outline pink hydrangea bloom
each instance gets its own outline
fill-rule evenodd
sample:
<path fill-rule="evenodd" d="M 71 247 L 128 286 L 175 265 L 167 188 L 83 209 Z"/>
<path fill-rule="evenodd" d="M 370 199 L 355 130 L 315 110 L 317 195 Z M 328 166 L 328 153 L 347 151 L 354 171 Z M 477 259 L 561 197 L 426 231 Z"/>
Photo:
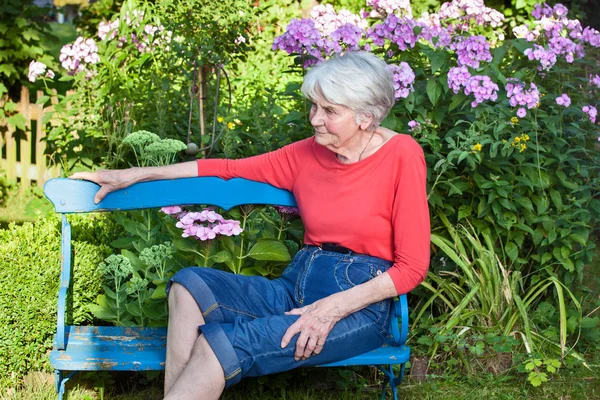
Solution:
<path fill-rule="evenodd" d="M 159 210 L 162 212 L 169 215 L 177 214 L 182 212 L 182 210 L 180 206 L 169 206 L 167 207 L 163 207 Z"/>

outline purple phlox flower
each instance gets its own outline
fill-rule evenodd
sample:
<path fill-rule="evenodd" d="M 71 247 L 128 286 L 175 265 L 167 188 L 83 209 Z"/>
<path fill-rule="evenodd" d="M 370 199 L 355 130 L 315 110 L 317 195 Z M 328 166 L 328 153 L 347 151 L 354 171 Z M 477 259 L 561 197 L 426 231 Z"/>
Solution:
<path fill-rule="evenodd" d="M 534 83 L 530 83 L 529 87 L 527 90 L 524 83 L 515 78 L 508 78 L 505 87 L 510 104 L 512 107 L 525 106 L 529 109 L 536 107 L 540 99 L 539 91 Z"/>
<path fill-rule="evenodd" d="M 553 13 L 553 8 L 546 4 L 547 3 L 543 3 L 541 4 L 537 4 L 534 6 L 534 10 L 532 11 L 532 15 L 535 19 L 540 20 L 545 17 L 547 18 L 551 17 Z"/>
<path fill-rule="evenodd" d="M 562 106 L 567 107 L 571 104 L 571 100 L 568 96 L 568 95 L 563 93 L 559 96 L 555 100 L 557 104 Z"/>
<path fill-rule="evenodd" d="M 336 52 L 340 52 L 342 49 L 341 45 L 345 45 L 346 49 L 350 51 L 355 51 L 360 50 L 359 43 L 363 36 L 364 30 L 357 26 L 349 23 L 346 23 L 331 33 L 330 37 L 334 42 L 334 48 Z"/>
<path fill-rule="evenodd" d="M 476 25 L 496 27 L 500 26 L 504 20 L 504 15 L 496 10 L 485 6 L 483 0 L 453 0 L 450 2 L 443 3 L 439 12 L 439 17 L 441 21 L 458 21 L 456 27 L 462 30 L 468 30 L 470 22 L 473 21 Z"/>
<path fill-rule="evenodd" d="M 159 210 L 162 212 L 166 214 L 171 215 L 178 214 L 182 212 L 182 208 L 179 206 L 166 206 L 168 207 L 163 207 Z"/>
<path fill-rule="evenodd" d="M 459 66 L 469 66 L 473 68 L 479 68 L 481 61 L 490 62 L 492 61 L 492 57 L 489 44 L 484 36 L 478 35 L 469 37 L 457 36 L 455 37 L 449 47 L 456 52 Z"/>
<path fill-rule="evenodd" d="M 473 108 L 485 101 L 489 100 L 493 101 L 497 100 L 498 85 L 493 82 L 489 76 L 475 75 L 467 80 L 464 90 L 465 95 L 469 95 L 474 94 L 475 100 L 470 104 Z"/>
<path fill-rule="evenodd" d="M 582 107 L 582 111 L 586 114 L 587 114 L 591 122 L 594 123 L 596 122 L 597 113 L 597 109 L 592 105 L 587 105 Z"/>
<path fill-rule="evenodd" d="M 408 122 L 409 130 L 410 132 L 419 131 L 421 127 L 421 125 L 418 121 L 414 120 L 412 120 Z"/>
<path fill-rule="evenodd" d="M 315 22 L 311 19 L 293 19 L 288 25 L 285 32 L 282 35 L 275 37 L 272 48 L 274 50 L 283 50 L 290 54 L 295 54 L 308 55 L 314 57 L 306 60 L 304 66 L 307 67 L 315 64 L 331 54 L 334 48 L 334 43 L 330 38 L 323 36 L 319 30 L 315 26 Z"/>
<path fill-rule="evenodd" d="M 540 31 L 539 31 L 536 26 L 536 29 L 531 30 L 525 25 L 521 25 L 514 27 L 512 31 L 516 38 L 522 38 L 528 41 L 529 42 L 535 42 L 539 36 L 540 35 Z"/>
<path fill-rule="evenodd" d="M 541 63 L 538 69 L 546 71 L 550 69 L 555 64 L 557 59 L 555 53 L 549 50 L 547 50 L 541 46 L 534 44 L 534 48 L 529 48 L 524 51 L 524 55 L 528 57 L 529 60 L 537 60 Z"/>
<path fill-rule="evenodd" d="M 595 29 L 590 27 L 586 27 L 583 31 L 581 37 L 582 41 L 589 44 L 594 47 L 600 47 L 600 33 L 599 31 Z"/>
<path fill-rule="evenodd" d="M 44 63 L 36 61 L 31 61 L 29 65 L 28 78 L 29 82 L 35 82 L 39 77 L 43 75 L 46 70 L 47 67 Z"/>
<path fill-rule="evenodd" d="M 554 6 L 553 11 L 554 16 L 558 19 L 561 19 L 566 17 L 568 13 L 568 8 L 563 5 L 559 3 L 558 3 Z"/>
<path fill-rule="evenodd" d="M 524 118 L 527 114 L 527 113 L 526 109 L 521 107 L 517 110 L 516 115 L 520 118 Z"/>
<path fill-rule="evenodd" d="M 298 207 L 278 206 L 274 206 L 274 207 L 279 213 L 284 214 L 295 215 L 299 215 L 299 211 Z"/>
<path fill-rule="evenodd" d="M 371 39 L 376 46 L 384 46 L 386 39 L 397 45 L 400 51 L 404 51 L 415 46 L 416 42 L 421 38 L 426 39 L 427 31 L 427 26 L 412 19 L 400 18 L 394 14 L 390 14 L 384 20 L 368 29 L 367 34 L 367 38 Z M 420 31 L 417 35 L 414 31 Z"/>
<path fill-rule="evenodd" d="M 412 69 L 409 64 L 405 62 L 402 62 L 398 65 L 388 65 L 388 69 L 392 71 L 393 75 L 395 94 L 395 99 L 406 98 L 414 89 L 413 84 L 415 79 L 415 75 Z"/>
<path fill-rule="evenodd" d="M 312 8 L 309 16 L 314 20 L 315 26 L 323 35 L 329 35 L 337 29 L 346 24 L 352 24 L 364 30 L 367 28 L 367 21 L 359 16 L 354 14 L 347 10 L 343 9 L 336 13 L 335 9 L 329 4 L 325 5 L 318 5 Z"/>
<path fill-rule="evenodd" d="M 467 82 L 471 78 L 471 74 L 466 66 L 460 67 L 454 67 L 449 70 L 447 79 L 449 88 L 453 90 L 455 94 L 456 94 L 463 89 Z"/>
<path fill-rule="evenodd" d="M 97 30 L 97 34 L 101 41 L 106 39 L 109 40 L 116 38 L 118 33 L 118 30 L 120 22 L 118 18 L 111 22 L 107 22 L 103 21 L 98 24 Z"/>
<path fill-rule="evenodd" d="M 598 74 L 592 75 L 592 73 L 589 77 L 589 84 L 598 88 L 600 88 L 600 77 Z"/>
<path fill-rule="evenodd" d="M 78 37 L 74 43 L 65 45 L 61 49 L 59 57 L 62 66 L 68 71 L 69 75 L 73 75 L 83 71 L 87 71 L 86 75 L 88 78 L 92 76 L 92 71 L 88 70 L 88 66 L 98 63 L 100 60 L 98 53 L 98 48 L 94 40 L 90 38 L 86 39 L 82 37 Z"/>
<path fill-rule="evenodd" d="M 366 5 L 368 7 L 372 7 L 373 9 L 368 15 L 369 17 L 374 18 L 380 18 L 385 17 L 392 14 L 402 17 L 412 18 L 412 9 L 410 4 L 410 0 L 367 0 Z"/>

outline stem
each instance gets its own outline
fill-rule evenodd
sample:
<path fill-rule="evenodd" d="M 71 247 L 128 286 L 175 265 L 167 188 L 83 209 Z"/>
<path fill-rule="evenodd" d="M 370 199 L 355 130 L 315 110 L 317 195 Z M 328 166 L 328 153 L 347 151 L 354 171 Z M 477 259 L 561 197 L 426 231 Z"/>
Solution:
<path fill-rule="evenodd" d="M 241 268 L 243 259 L 242 256 L 244 248 L 244 235 L 242 232 L 241 236 L 240 253 L 238 259 L 238 265 L 236 269 L 236 274 L 238 274 L 241 272 Z M 243 213 L 242 231 L 245 232 L 245 228 L 248 215 L 242 207 L 241 209 Z"/>
<path fill-rule="evenodd" d="M 140 297 L 140 293 L 138 289 L 137 295 L 138 299 L 138 303 L 140 310 L 141 326 L 144 326 L 144 321 L 143 312 L 142 303 Z"/>

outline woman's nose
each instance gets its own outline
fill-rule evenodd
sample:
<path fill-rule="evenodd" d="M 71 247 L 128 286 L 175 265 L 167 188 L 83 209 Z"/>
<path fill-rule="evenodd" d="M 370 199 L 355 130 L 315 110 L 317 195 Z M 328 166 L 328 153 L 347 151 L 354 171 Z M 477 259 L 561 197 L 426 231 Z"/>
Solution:
<path fill-rule="evenodd" d="M 317 126 L 322 125 L 322 122 L 323 120 L 321 112 L 317 111 L 312 111 L 310 117 L 310 121 L 312 126 Z"/>

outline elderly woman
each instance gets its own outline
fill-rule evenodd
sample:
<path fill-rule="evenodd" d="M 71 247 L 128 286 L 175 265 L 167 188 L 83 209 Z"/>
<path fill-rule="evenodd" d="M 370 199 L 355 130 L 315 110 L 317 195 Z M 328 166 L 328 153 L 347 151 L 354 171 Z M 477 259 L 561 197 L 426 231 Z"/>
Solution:
<path fill-rule="evenodd" d="M 385 63 L 374 55 L 364 52 L 352 52 L 331 59 L 313 68 L 306 75 L 301 91 L 313 102 L 309 117 L 316 135 L 270 153 L 240 160 L 206 159 L 169 166 L 74 174 L 73 178 L 88 179 L 102 185 L 94 200 L 98 202 L 109 192 L 142 181 L 198 176 L 239 177 L 268 183 L 294 192 L 305 228 L 304 245 L 279 279 L 242 276 L 207 268 L 185 268 L 172 277 L 168 290 L 169 318 L 166 362 L 165 399 L 218 398 L 224 389 L 244 377 L 269 374 L 304 366 L 324 364 L 367 352 L 384 344 L 390 321 L 392 298 L 415 288 L 425 278 L 429 262 L 429 217 L 426 192 L 426 168 L 422 149 L 410 136 L 396 133 L 379 125 L 394 104 L 394 83 Z"/>

